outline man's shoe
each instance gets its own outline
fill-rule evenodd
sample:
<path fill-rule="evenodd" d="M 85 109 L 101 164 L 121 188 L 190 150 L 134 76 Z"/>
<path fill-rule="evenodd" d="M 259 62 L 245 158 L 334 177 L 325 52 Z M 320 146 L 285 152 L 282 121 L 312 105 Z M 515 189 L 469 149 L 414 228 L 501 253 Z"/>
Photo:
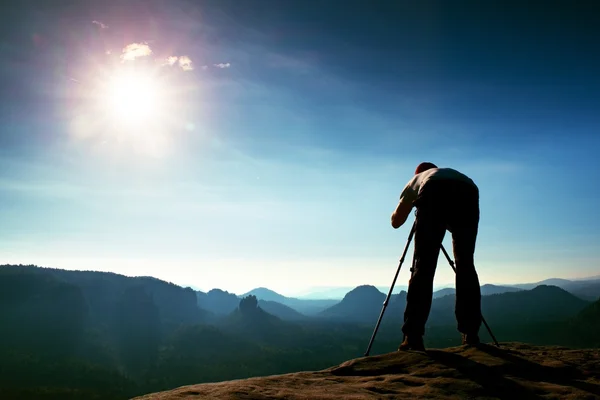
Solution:
<path fill-rule="evenodd" d="M 412 350 L 415 351 L 425 351 L 425 348 L 422 336 L 404 336 L 404 339 L 397 350 L 404 351 Z"/>
<path fill-rule="evenodd" d="M 467 334 L 463 333 L 461 334 L 462 338 L 462 345 L 476 345 L 480 344 L 480 340 L 478 334 Z"/>

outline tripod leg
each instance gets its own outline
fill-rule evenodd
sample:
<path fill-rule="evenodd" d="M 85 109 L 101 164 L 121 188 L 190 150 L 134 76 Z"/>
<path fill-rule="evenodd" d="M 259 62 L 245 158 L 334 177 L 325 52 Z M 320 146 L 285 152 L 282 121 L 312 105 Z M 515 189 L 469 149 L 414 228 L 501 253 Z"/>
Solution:
<path fill-rule="evenodd" d="M 499 343 L 497 341 L 485 319 L 482 314 L 482 321 L 486 327 L 496 346 L 500 347 Z M 456 274 L 456 269 L 454 263 L 446 251 L 443 245 L 442 244 L 441 248 L 450 265 Z"/>
<path fill-rule="evenodd" d="M 394 287 L 402 265 L 404 261 L 406 254 L 415 231 L 416 227 L 416 222 L 414 222 L 402 255 L 400 259 L 398 267 L 390 288 L 385 300 L 373 333 L 364 356 L 368 356 L 370 352 L 373 342 L 382 320 L 383 315 L 391 297 L 392 293 Z"/>

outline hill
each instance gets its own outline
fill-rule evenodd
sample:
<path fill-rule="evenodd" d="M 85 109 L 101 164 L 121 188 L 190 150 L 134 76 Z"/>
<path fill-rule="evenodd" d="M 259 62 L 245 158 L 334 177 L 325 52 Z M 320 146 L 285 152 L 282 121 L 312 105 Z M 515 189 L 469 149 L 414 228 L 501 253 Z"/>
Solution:
<path fill-rule="evenodd" d="M 361 285 L 352 290 L 345 295 L 342 301 L 323 311 L 318 316 L 325 317 L 333 319 L 351 321 L 371 321 L 377 317 L 377 308 L 381 308 L 386 296 L 375 287 L 370 285 Z"/>
<path fill-rule="evenodd" d="M 292 308 L 278 302 L 274 301 L 258 300 L 258 306 L 266 312 L 279 318 L 285 321 L 299 321 L 307 319 L 308 317 L 300 313 Z"/>
<path fill-rule="evenodd" d="M 534 323 L 560 320 L 573 317 L 590 303 L 581 299 L 564 290 L 554 286 L 542 285 L 530 290 L 523 290 L 512 287 L 512 291 L 482 296 L 482 309 L 484 316 L 489 323 L 494 325 L 501 324 Z M 334 320 L 368 324 L 376 322 L 382 308 L 386 295 L 382 293 L 374 286 L 363 285 L 356 288 L 348 293 L 342 301 L 320 313 L 320 317 Z M 433 299 L 427 326 L 455 325 L 455 293 Z M 384 318 L 384 323 L 400 323 L 406 303 L 406 292 L 401 292 L 390 299 Z M 490 293 L 496 290 L 503 291 L 502 287 L 492 286 L 487 288 Z"/>
<path fill-rule="evenodd" d="M 482 310 L 485 314 L 494 315 L 494 318 L 506 320 L 510 320 L 519 319 L 523 321 L 541 321 L 558 320 L 571 317 L 585 308 L 589 303 L 556 286 L 541 285 L 530 290 L 486 296 L 485 301 L 482 300 Z"/>
<path fill-rule="evenodd" d="M 444 288 L 433 292 L 433 298 L 440 298 L 446 296 L 455 294 L 456 290 L 452 287 L 447 287 L 449 288 Z"/>
<path fill-rule="evenodd" d="M 509 292 L 514 292 L 522 290 L 525 290 L 517 287 L 501 286 L 489 284 L 485 284 L 480 286 L 481 295 L 483 296 L 495 294 L 499 294 Z M 448 295 L 452 295 L 456 293 L 455 288 L 446 288 L 438 290 L 433 293 L 433 298 L 440 298 Z"/>
<path fill-rule="evenodd" d="M 542 285 L 533 289 L 482 296 L 482 312 L 487 321 L 493 325 L 509 325 L 555 321 L 570 318 L 583 310 L 589 303 L 560 288 L 553 286 Z M 455 303 L 455 295 L 448 295 L 433 301 L 428 325 L 450 325 L 455 323 L 454 311 Z"/>
<path fill-rule="evenodd" d="M 485 284 L 481 286 L 481 292 L 482 296 L 489 295 L 505 293 L 510 292 L 516 292 L 521 290 L 520 288 L 516 288 L 507 286 L 502 286 L 489 284 Z"/>
<path fill-rule="evenodd" d="M 562 347 L 545 347 L 514 343 L 503 343 L 501 349 L 484 344 L 477 348 L 463 346 L 444 349 L 430 349 L 426 352 L 395 352 L 376 356 L 353 359 L 336 366 L 313 372 L 302 372 L 223 382 L 185 386 L 173 390 L 141 396 L 138 400 L 163 400 L 189 398 L 202 399 L 317 399 L 380 399 L 385 398 L 404 399 L 427 398 L 463 399 L 468 398 L 505 399 L 509 398 L 528 399 L 548 398 L 557 399 L 574 398 L 589 399 L 600 398 L 600 352 L 596 350 L 572 350 Z"/>
<path fill-rule="evenodd" d="M 346 294 L 342 301 L 328 308 L 319 314 L 319 317 L 328 318 L 332 320 L 345 321 L 371 324 L 376 322 L 383 306 L 386 296 L 375 287 L 370 285 L 361 285 Z M 406 291 L 401 293 L 392 295 L 386 310 L 386 320 L 396 319 L 403 313 L 406 302 Z"/>
<path fill-rule="evenodd" d="M 267 288 L 261 287 L 252 290 L 240 296 L 245 297 L 253 294 L 257 299 L 271 302 L 275 302 L 291 308 L 302 315 L 311 316 L 315 315 L 327 308 L 335 304 L 339 303 L 339 300 L 329 299 L 302 299 L 291 297 L 287 297 Z"/>
<path fill-rule="evenodd" d="M 567 322 L 567 328 L 570 334 L 566 342 L 571 343 L 575 346 L 583 346 L 587 347 L 600 348 L 600 299 L 585 308 L 577 315 Z"/>
<path fill-rule="evenodd" d="M 225 315 L 230 313 L 238 307 L 241 298 L 232 293 L 218 289 L 212 289 L 206 293 L 199 291 L 196 292 L 198 306 L 203 309 L 218 315 Z"/>
<path fill-rule="evenodd" d="M 284 304 L 288 297 L 282 295 L 274 291 L 264 287 L 260 287 L 252 290 L 240 296 L 241 298 L 246 297 L 250 295 L 254 295 L 257 299 L 261 300 L 272 301 Z"/>
<path fill-rule="evenodd" d="M 228 316 L 216 323 L 223 331 L 232 335 L 242 335 L 244 339 L 248 339 L 271 345 L 285 346 L 289 345 L 293 345 L 295 340 L 301 332 L 301 328 L 298 326 L 283 320 L 267 312 L 260 307 L 257 298 L 253 295 L 248 295 L 240 301 L 239 306 Z"/>
<path fill-rule="evenodd" d="M 94 326 L 100 329 L 114 323 L 115 311 L 120 307 L 121 303 L 128 300 L 132 291 L 138 290 L 152 302 L 157 309 L 157 316 L 166 329 L 174 329 L 181 324 L 189 324 L 205 322 L 211 318 L 210 313 L 198 307 L 195 292 L 190 288 L 184 288 L 174 284 L 151 277 L 130 277 L 118 274 L 105 272 L 68 270 L 41 267 L 30 265 L 1 265 L 0 270 L 0 277 L 5 280 L 8 276 L 21 275 L 25 279 L 40 277 L 44 277 L 75 286 L 82 292 L 84 302 L 88 308 L 89 317 L 88 321 Z"/>
<path fill-rule="evenodd" d="M 600 298 L 600 279 L 597 277 L 593 277 L 588 279 L 575 280 L 571 280 L 556 278 L 547 279 L 539 282 L 511 285 L 511 286 L 527 290 L 529 290 L 541 285 L 554 286 L 559 287 L 584 300 L 590 301 L 594 301 Z"/>
<path fill-rule="evenodd" d="M 285 305 L 292 308 L 298 312 L 305 315 L 309 316 L 313 316 L 317 315 L 324 310 L 331 306 L 336 304 L 340 302 L 340 300 L 326 299 L 306 299 L 288 298 L 282 303 Z"/>

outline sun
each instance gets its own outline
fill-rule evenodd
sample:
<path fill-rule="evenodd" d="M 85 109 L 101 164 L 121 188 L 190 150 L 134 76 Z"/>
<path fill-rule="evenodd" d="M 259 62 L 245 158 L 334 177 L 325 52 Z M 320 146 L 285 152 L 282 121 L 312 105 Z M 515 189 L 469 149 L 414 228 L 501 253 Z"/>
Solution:
<path fill-rule="evenodd" d="M 164 90 L 157 79 L 150 74 L 134 71 L 120 71 L 107 78 L 101 99 L 108 117 L 115 123 L 124 125 L 124 127 L 131 128 L 137 126 L 152 126 L 160 115 L 164 105 L 161 100 L 164 98 Z"/>
<path fill-rule="evenodd" d="M 97 79 L 94 92 L 95 104 L 89 111 L 100 130 L 105 142 L 122 149 L 126 146 L 138 153 L 153 155 L 164 154 L 177 131 L 177 123 L 179 114 L 177 108 L 179 104 L 172 96 L 173 89 L 167 83 L 168 81 L 153 68 L 136 68 L 124 66 L 119 66 L 103 74 Z"/>
<path fill-rule="evenodd" d="M 94 150 L 112 157 L 124 154 L 132 154 L 155 157 L 166 157 L 176 151 L 183 136 L 189 136 L 196 127 L 188 128 L 192 118 L 198 118 L 190 112 L 189 93 L 196 87 L 188 84 L 182 77 L 174 75 L 173 71 L 160 66 L 148 63 L 135 64 L 110 64 L 102 68 L 91 68 L 88 77 L 77 84 L 77 90 L 72 97 L 75 101 L 67 111 L 71 115 L 70 132 L 74 138 L 92 145 Z"/>

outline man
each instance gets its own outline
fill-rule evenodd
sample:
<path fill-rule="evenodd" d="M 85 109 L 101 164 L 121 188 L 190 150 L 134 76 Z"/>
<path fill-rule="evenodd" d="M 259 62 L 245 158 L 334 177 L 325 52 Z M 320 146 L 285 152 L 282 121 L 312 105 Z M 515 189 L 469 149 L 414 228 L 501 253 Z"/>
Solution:
<path fill-rule="evenodd" d="M 414 206 L 416 210 L 414 242 L 414 262 L 407 295 L 407 301 L 402 328 L 404 339 L 398 350 L 415 350 L 424 351 L 423 337 L 432 302 L 434 276 L 442 243 L 446 230 L 451 231 L 456 271 L 455 283 L 456 289 L 455 315 L 457 320 L 457 327 L 462 336 L 462 343 L 471 345 L 480 343 L 478 334 L 482 319 L 480 286 L 474 263 L 474 253 L 479 221 L 479 189 L 469 177 L 451 168 L 440 168 L 429 162 L 423 162 L 416 168 L 414 176 L 403 189 L 398 206 L 391 216 L 392 227 L 396 229 L 403 225 Z"/>

